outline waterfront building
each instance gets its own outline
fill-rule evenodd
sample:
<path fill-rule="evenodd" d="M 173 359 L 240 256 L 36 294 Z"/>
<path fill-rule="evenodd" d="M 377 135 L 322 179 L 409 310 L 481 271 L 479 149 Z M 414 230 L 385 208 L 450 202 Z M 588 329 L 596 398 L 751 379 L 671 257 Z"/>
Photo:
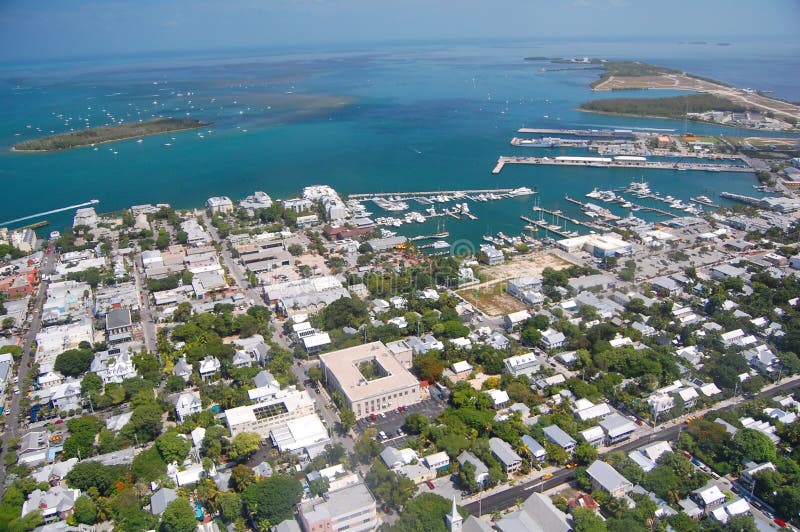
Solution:
<path fill-rule="evenodd" d="M 224 214 L 232 212 L 234 207 L 233 203 L 229 197 L 225 196 L 221 196 L 217 197 L 211 197 L 206 200 L 206 207 L 211 215 L 220 214 Z"/>

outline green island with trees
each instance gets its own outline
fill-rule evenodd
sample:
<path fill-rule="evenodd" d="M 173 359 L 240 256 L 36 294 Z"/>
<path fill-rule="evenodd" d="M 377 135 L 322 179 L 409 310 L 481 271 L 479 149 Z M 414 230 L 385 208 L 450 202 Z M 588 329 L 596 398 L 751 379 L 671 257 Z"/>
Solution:
<path fill-rule="evenodd" d="M 746 107 L 712 94 L 688 94 L 690 95 L 658 98 L 612 98 L 595 100 L 581 104 L 577 109 L 584 111 L 608 114 L 683 119 L 687 113 L 701 113 L 713 110 L 717 111 L 740 112 L 747 111 Z"/>
<path fill-rule="evenodd" d="M 117 141 L 178 131 L 194 129 L 209 126 L 212 122 L 206 122 L 196 119 L 172 118 L 160 118 L 141 122 L 127 123 L 111 126 L 104 126 L 92 128 L 23 141 L 16 144 L 12 147 L 12 151 L 23 152 L 46 152 L 63 150 Z"/>

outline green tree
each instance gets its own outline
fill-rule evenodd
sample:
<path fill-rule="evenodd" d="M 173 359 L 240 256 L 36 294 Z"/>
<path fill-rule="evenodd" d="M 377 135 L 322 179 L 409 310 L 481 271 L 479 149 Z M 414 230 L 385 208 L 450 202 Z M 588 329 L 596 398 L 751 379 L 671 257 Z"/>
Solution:
<path fill-rule="evenodd" d="M 324 377 L 324 375 L 320 367 L 316 366 L 312 366 L 308 371 L 308 378 L 314 382 L 318 383 L 322 381 Z"/>
<path fill-rule="evenodd" d="M 74 515 L 78 523 L 86 524 L 90 525 L 95 523 L 97 512 L 97 506 L 90 497 L 83 495 L 74 502 Z"/>
<path fill-rule="evenodd" d="M 452 501 L 433 493 L 422 493 L 407 503 L 398 519 L 388 530 L 392 532 L 448 532 L 446 516 L 452 511 Z M 467 516 L 463 509 L 457 509 L 463 518 Z"/>
<path fill-rule="evenodd" d="M 170 502 L 162 514 L 159 526 L 159 532 L 195 532 L 197 528 L 197 521 L 194 513 L 187 499 L 181 497 Z"/>
<path fill-rule="evenodd" d="M 96 488 L 101 495 L 110 495 L 115 487 L 116 483 L 122 480 L 127 469 L 125 466 L 106 466 L 98 462 L 88 461 L 83 461 L 76 464 L 66 476 L 66 481 L 69 487 L 86 491 L 92 488 Z"/>
<path fill-rule="evenodd" d="M 340 423 L 345 431 L 349 430 L 355 423 L 356 420 L 354 412 L 348 408 L 342 408 L 339 412 Z"/>
<path fill-rule="evenodd" d="M 406 416 L 404 426 L 410 434 L 419 434 L 423 432 L 429 425 L 429 419 L 425 415 L 418 413 L 413 413 Z"/>
<path fill-rule="evenodd" d="M 86 372 L 89 368 L 94 358 L 94 353 L 89 349 L 71 349 L 57 356 L 53 368 L 65 376 L 77 376 Z"/>
<path fill-rule="evenodd" d="M 134 409 L 130 421 L 122 428 L 121 435 L 128 439 L 134 439 L 135 434 L 140 444 L 153 440 L 160 434 L 162 426 L 162 412 L 160 406 L 154 403 L 140 405 Z"/>
<path fill-rule="evenodd" d="M 593 463 L 598 457 L 598 453 L 596 448 L 587 442 L 582 442 L 577 445 L 574 452 L 574 456 L 580 465 L 587 465 Z"/>
<path fill-rule="evenodd" d="M 90 395 L 93 397 L 100 393 L 103 388 L 103 381 L 97 374 L 89 372 L 85 374 L 81 381 L 81 390 L 84 395 Z"/>
<path fill-rule="evenodd" d="M 256 482 L 257 476 L 255 472 L 249 467 L 240 464 L 233 467 L 231 471 L 231 476 L 229 482 L 229 486 L 238 492 L 242 492 L 250 485 Z"/>
<path fill-rule="evenodd" d="M 776 457 L 776 448 L 773 442 L 765 435 L 753 429 L 740 429 L 734 437 L 734 443 L 740 450 L 744 457 L 757 463 L 761 463 L 769 461 L 775 461 Z"/>
<path fill-rule="evenodd" d="M 607 529 L 605 521 L 597 515 L 596 511 L 586 508 L 577 507 L 572 510 L 573 522 L 573 530 L 576 532 L 605 532 Z"/>
<path fill-rule="evenodd" d="M 220 495 L 218 503 L 221 516 L 224 522 L 231 523 L 240 518 L 242 514 L 243 505 L 241 495 L 235 492 L 227 491 Z"/>
<path fill-rule="evenodd" d="M 300 501 L 303 491 L 302 487 L 296 479 L 285 475 L 278 474 L 249 485 L 242 494 L 246 512 L 259 522 L 266 519 L 269 523 L 279 523 L 284 520 L 292 517 L 296 504 Z"/>
<path fill-rule="evenodd" d="M 370 463 L 372 459 L 380 453 L 381 449 L 381 444 L 375 439 L 376 433 L 375 429 L 367 429 L 360 439 L 358 439 L 354 445 L 353 451 L 355 456 L 358 461 L 364 464 Z"/>
<path fill-rule="evenodd" d="M 315 479 L 309 482 L 309 492 L 316 496 L 320 496 L 328 491 L 330 484 L 328 478 L 323 476 Z"/>
<path fill-rule="evenodd" d="M 260 449 L 261 442 L 261 438 L 258 434 L 254 433 L 243 432 L 238 434 L 231 440 L 230 448 L 228 455 L 231 459 L 235 460 L 246 459 Z"/>
<path fill-rule="evenodd" d="M 164 462 L 169 463 L 175 462 L 182 463 L 186 457 L 191 447 L 191 443 L 187 439 L 176 432 L 172 431 L 168 431 L 157 437 L 155 441 L 155 445 Z"/>
<path fill-rule="evenodd" d="M 297 256 L 301 255 L 305 251 L 304 250 L 303 246 L 297 243 L 293 243 L 288 246 L 287 251 L 293 256 Z"/>
<path fill-rule="evenodd" d="M 529 326 L 523 329 L 520 335 L 521 340 L 528 346 L 534 346 L 539 344 L 541 340 L 542 336 L 541 331 L 535 327 Z"/>
<path fill-rule="evenodd" d="M 131 468 L 135 480 L 138 481 L 150 482 L 154 481 L 163 475 L 165 475 L 166 463 L 161 457 L 157 448 L 155 446 L 143 451 L 134 457 Z"/>

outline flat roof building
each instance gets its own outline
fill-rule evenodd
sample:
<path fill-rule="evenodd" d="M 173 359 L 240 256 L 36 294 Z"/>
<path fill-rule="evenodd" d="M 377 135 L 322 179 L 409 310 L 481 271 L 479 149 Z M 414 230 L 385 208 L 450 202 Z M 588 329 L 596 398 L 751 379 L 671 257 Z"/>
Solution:
<path fill-rule="evenodd" d="M 265 440 L 270 437 L 271 430 L 286 427 L 289 421 L 311 415 L 315 413 L 315 403 L 306 390 L 299 391 L 291 387 L 272 400 L 252 405 L 238 407 L 226 410 L 224 415 L 233 437 L 240 433 L 247 432 L 257 433 Z"/>
<path fill-rule="evenodd" d="M 312 499 L 299 505 L 299 517 L 305 532 L 318 531 L 338 531 L 359 532 L 375 530 L 379 524 L 375 499 L 363 483 L 358 483 L 339 490 L 327 493 L 325 497 Z"/>
<path fill-rule="evenodd" d="M 359 417 L 393 410 L 400 406 L 418 403 L 420 399 L 420 387 L 417 380 L 381 341 L 367 344 L 344 349 L 320 355 L 321 368 L 330 387 L 341 392 L 345 398 L 348 407 Z"/>

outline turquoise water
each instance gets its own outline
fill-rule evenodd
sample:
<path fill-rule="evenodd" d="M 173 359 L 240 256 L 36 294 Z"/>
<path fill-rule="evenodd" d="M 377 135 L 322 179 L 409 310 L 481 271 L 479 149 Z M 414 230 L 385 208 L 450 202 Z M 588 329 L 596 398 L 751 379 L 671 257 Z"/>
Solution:
<path fill-rule="evenodd" d="M 685 200 L 697 194 L 713 195 L 722 190 L 752 194 L 754 178 L 749 174 L 520 166 L 508 165 L 499 176 L 490 173 L 499 155 L 572 154 L 581 150 L 541 150 L 511 147 L 508 143 L 519 127 L 629 127 L 685 130 L 683 121 L 611 117 L 577 112 L 574 106 L 596 97 L 654 96 L 653 90 L 593 94 L 587 87 L 600 74 L 594 70 L 540 71 L 544 64 L 521 61 L 525 55 L 598 56 L 652 60 L 756 88 L 766 88 L 785 98 L 800 99 L 796 85 L 800 55 L 776 45 L 713 48 L 699 60 L 696 47 L 674 44 L 552 43 L 424 46 L 282 54 L 248 53 L 130 59 L 123 63 L 101 60 L 62 64 L 6 66 L 0 69 L 0 179 L 3 185 L 3 221 L 97 198 L 99 211 L 110 211 L 141 203 L 167 202 L 178 208 L 200 206 L 208 196 L 224 194 L 236 199 L 260 189 L 278 198 L 298 192 L 305 184 L 326 183 L 345 193 L 527 186 L 538 188 L 542 207 L 578 213 L 563 201 L 564 194 L 579 198 L 594 188 L 617 188 L 643 176 L 653 189 Z M 128 121 L 158 116 L 190 116 L 216 122 L 209 132 L 185 132 L 58 153 L 17 155 L 6 149 L 19 140 L 124 118 Z M 531 197 L 470 205 L 479 221 L 443 219 L 453 239 L 475 239 L 488 231 L 518 234 L 535 199 Z M 697 134 L 758 134 L 691 123 L 688 129 Z M 70 223 L 71 212 L 46 217 L 56 229 Z M 436 220 L 413 226 L 414 232 L 434 232 Z M 378 216 L 385 214 L 372 204 L 366 204 Z M 424 206 L 411 203 L 411 210 L 423 211 Z"/>

